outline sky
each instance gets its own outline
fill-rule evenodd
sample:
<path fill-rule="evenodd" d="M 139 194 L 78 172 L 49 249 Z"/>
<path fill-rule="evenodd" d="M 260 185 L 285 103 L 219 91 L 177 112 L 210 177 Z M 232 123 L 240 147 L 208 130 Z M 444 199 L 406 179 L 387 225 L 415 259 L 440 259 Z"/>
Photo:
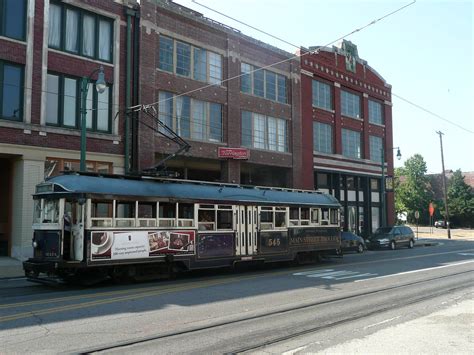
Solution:
<path fill-rule="evenodd" d="M 393 95 L 393 145 L 401 149 L 402 157 L 399 161 L 395 158 L 395 167 L 403 166 L 404 162 L 416 154 L 422 155 L 427 165 L 427 173 L 438 173 L 442 172 L 439 131 L 443 132 L 443 142 L 445 169 L 468 171 L 474 171 L 474 140 L 473 45 L 473 0 L 417 0 L 414 4 L 360 31 L 344 38 L 357 45 L 359 57 L 369 63 L 392 87 L 392 93 L 421 107 L 440 117 L 434 116 Z M 414 1 L 376 0 L 231 0 L 174 0 L 174 2 L 195 10 L 212 19 L 237 29 L 245 34 L 295 54 L 296 48 L 238 23 L 204 7 L 200 4 L 244 22 L 293 44 L 304 47 L 326 45 L 347 34 Z"/>

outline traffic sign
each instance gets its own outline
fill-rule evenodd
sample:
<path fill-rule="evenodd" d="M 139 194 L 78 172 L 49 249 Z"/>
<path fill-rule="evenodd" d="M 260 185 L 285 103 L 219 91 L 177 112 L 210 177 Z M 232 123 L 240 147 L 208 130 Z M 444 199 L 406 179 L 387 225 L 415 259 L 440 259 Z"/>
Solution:
<path fill-rule="evenodd" d="M 435 209 L 432 203 L 430 201 L 429 208 L 429 212 L 430 216 L 433 216 Z"/>

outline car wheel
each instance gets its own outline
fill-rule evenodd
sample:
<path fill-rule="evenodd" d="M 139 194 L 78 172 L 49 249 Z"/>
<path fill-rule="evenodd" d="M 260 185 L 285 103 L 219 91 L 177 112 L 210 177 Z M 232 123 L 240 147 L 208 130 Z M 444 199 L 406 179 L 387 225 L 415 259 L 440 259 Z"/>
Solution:
<path fill-rule="evenodd" d="M 358 245 L 357 252 L 359 253 L 363 253 L 364 251 L 364 247 L 362 243 L 359 243 Z"/>
<path fill-rule="evenodd" d="M 390 249 L 393 250 L 397 249 L 396 248 L 396 245 L 394 241 L 391 241 L 390 245 Z"/>
<path fill-rule="evenodd" d="M 414 242 L 411 238 L 409 242 L 409 247 L 410 249 L 414 247 Z"/>

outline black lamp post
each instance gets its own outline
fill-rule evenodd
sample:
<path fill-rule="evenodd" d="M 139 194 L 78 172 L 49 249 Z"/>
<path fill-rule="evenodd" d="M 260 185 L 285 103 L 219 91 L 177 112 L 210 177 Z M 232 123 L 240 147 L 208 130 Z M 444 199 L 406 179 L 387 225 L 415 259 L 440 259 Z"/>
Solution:
<path fill-rule="evenodd" d="M 386 224 L 386 216 L 385 195 L 385 169 L 384 164 L 385 166 L 384 153 L 384 148 L 382 145 L 381 150 L 381 162 L 382 176 L 381 185 L 382 183 L 381 190 L 381 197 L 382 219 L 382 226 L 383 228 Z M 400 160 L 401 158 L 401 154 L 400 149 L 399 147 L 390 148 L 393 150 L 397 149 L 397 159 Z"/>
<path fill-rule="evenodd" d="M 95 70 L 87 77 L 83 77 L 81 81 L 81 135 L 80 158 L 80 171 L 85 173 L 86 169 L 86 129 L 87 131 L 86 122 L 86 114 L 87 116 L 86 102 L 89 84 L 92 76 L 97 72 L 98 72 L 97 80 L 95 84 L 97 92 L 100 94 L 106 90 L 107 86 L 105 79 L 104 71 L 103 66 L 99 66 L 101 67 Z"/>

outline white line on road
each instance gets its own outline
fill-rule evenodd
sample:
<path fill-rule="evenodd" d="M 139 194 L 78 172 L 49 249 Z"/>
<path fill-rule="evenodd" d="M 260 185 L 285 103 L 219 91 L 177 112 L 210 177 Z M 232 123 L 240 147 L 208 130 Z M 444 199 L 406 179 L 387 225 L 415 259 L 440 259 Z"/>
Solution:
<path fill-rule="evenodd" d="M 428 268 L 415 270 L 404 272 L 393 274 L 376 277 L 368 279 L 361 280 L 357 280 L 354 282 L 360 282 L 370 280 L 378 279 L 396 276 L 414 273 L 444 268 L 455 266 L 457 266 L 474 262 L 474 260 L 471 260 L 462 262 L 458 263 L 455 263 L 439 266 Z"/>
<path fill-rule="evenodd" d="M 379 274 L 365 273 L 364 274 L 360 274 L 356 275 L 348 276 L 337 278 L 334 279 L 336 280 L 340 280 L 352 278 L 357 278 L 369 276 L 376 276 Z M 361 280 L 357 280 L 355 282 L 359 281 Z"/>
<path fill-rule="evenodd" d="M 300 347 L 286 352 L 282 353 L 282 355 L 292 355 L 298 352 L 307 348 L 309 346 L 302 346 L 304 347 Z"/>
<path fill-rule="evenodd" d="M 368 329 L 372 327 L 380 325 L 386 323 L 390 322 L 401 317 L 402 316 L 399 316 L 392 318 L 373 324 L 369 325 L 365 327 L 364 326 L 364 330 Z"/>
<path fill-rule="evenodd" d="M 331 269 L 325 269 L 321 270 L 315 269 L 317 270 L 313 270 L 302 272 L 295 273 L 292 275 L 297 276 L 302 276 L 311 274 L 322 273 L 331 272 L 335 270 Z"/>

